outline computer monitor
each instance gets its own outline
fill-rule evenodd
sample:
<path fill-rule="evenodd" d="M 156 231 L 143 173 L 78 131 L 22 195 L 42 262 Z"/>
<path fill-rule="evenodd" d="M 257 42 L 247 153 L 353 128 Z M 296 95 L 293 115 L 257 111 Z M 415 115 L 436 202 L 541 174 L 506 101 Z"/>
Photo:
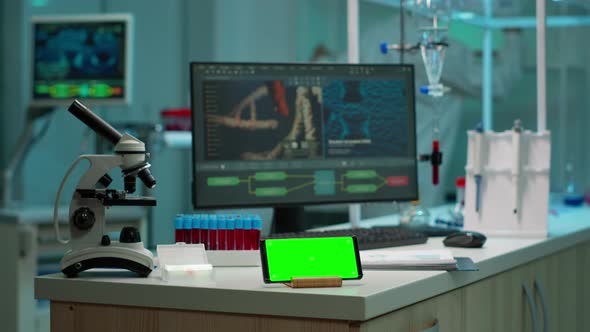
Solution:
<path fill-rule="evenodd" d="M 126 14 L 105 14 L 106 15 L 58 16 L 34 17 L 32 21 L 32 69 L 31 102 L 32 106 L 51 106 L 64 105 L 76 98 L 93 105 L 102 104 L 126 104 L 130 103 L 131 87 L 131 16 Z"/>
<path fill-rule="evenodd" d="M 193 204 L 196 209 L 208 209 L 263 206 L 286 207 L 316 204 L 413 200 L 418 198 L 415 117 L 414 69 L 412 65 L 373 65 L 222 63 L 191 63 L 193 143 Z"/>

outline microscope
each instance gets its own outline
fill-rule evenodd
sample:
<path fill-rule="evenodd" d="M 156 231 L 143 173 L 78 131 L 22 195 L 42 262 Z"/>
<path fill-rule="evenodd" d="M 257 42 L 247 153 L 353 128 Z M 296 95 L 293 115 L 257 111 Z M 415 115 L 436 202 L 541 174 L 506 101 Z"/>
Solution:
<path fill-rule="evenodd" d="M 132 196 L 136 189 L 136 180 L 137 176 L 147 188 L 155 188 L 156 182 L 149 169 L 151 165 L 145 161 L 150 155 L 146 153 L 144 143 L 129 134 L 123 135 L 107 123 L 76 99 L 67 110 L 93 130 L 114 145 L 114 155 L 81 155 L 68 170 L 59 188 L 54 207 L 54 226 L 58 241 L 70 245 L 61 262 L 61 270 L 67 277 L 76 277 L 80 272 L 95 268 L 109 268 L 124 269 L 134 272 L 143 277 L 147 277 L 154 268 L 153 254 L 144 247 L 138 230 L 133 227 L 124 227 L 120 233 L 119 241 L 111 240 L 106 231 L 105 209 L 112 206 L 156 206 L 155 198 Z M 67 179 L 78 163 L 83 160 L 89 161 L 90 165 L 77 184 L 69 209 L 69 226 L 70 238 L 67 242 L 61 239 L 59 228 L 57 211 L 62 190 Z M 113 179 L 107 173 L 115 167 L 120 167 L 124 178 L 124 190 L 107 189 Z"/>

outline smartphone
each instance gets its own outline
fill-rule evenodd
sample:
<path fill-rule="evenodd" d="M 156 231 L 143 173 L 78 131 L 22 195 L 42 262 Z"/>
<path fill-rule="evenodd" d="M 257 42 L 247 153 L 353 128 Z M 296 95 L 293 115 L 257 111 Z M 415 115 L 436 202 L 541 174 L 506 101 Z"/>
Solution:
<path fill-rule="evenodd" d="M 271 283 L 290 282 L 292 278 L 302 277 L 340 277 L 344 280 L 355 279 L 361 279 L 363 275 L 360 259 L 357 239 L 353 236 L 346 237 L 331 237 L 297 238 L 267 239 L 261 240 L 260 251 L 264 282 Z"/>

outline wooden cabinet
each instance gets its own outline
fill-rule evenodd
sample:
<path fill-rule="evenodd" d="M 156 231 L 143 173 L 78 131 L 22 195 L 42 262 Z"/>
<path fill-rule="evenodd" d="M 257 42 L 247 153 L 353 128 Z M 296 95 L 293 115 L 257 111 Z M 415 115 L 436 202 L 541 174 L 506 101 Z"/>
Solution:
<path fill-rule="evenodd" d="M 584 300 L 582 306 L 583 319 L 582 324 L 582 331 L 590 331 L 590 241 L 580 248 L 582 254 L 581 263 L 581 267 L 582 283 L 583 285 L 582 290 L 579 294 Z"/>
<path fill-rule="evenodd" d="M 590 241 L 493 276 L 456 290 L 424 301 L 362 323 L 360 331 L 366 332 L 379 331 L 408 331 L 415 332 L 425 330 L 428 324 L 436 320 L 438 324 L 438 331 L 467 332 L 476 331 L 480 332 L 509 331 L 590 331 Z"/>
<path fill-rule="evenodd" d="M 284 331 L 401 332 L 435 331 L 440 332 L 504 331 L 527 332 L 590 331 L 590 242 L 586 242 L 463 287 L 363 322 L 352 321 L 248 315 L 225 313 L 182 311 L 158 308 L 154 309 L 53 302 L 51 309 L 52 331 L 193 331 L 196 326 L 205 331 L 234 330 L 257 332 Z"/>
<path fill-rule="evenodd" d="M 463 288 L 464 295 L 464 331 L 534 331 L 535 324 L 538 331 L 588 331 L 590 319 L 586 318 L 590 304 L 590 268 L 590 242 L 551 255 L 470 285 Z"/>
<path fill-rule="evenodd" d="M 360 327 L 361 332 L 403 331 L 421 331 L 426 330 L 434 324 L 438 324 L 438 331 L 462 331 L 462 318 L 463 310 L 462 291 L 459 289 L 407 307 L 362 323 Z"/>
<path fill-rule="evenodd" d="M 525 295 L 522 288 L 522 281 L 527 271 L 521 267 L 478 282 L 467 286 L 462 289 L 464 303 L 463 326 L 463 331 L 522 331 L 524 325 L 528 324 L 528 316 L 524 314 L 527 309 Z"/>

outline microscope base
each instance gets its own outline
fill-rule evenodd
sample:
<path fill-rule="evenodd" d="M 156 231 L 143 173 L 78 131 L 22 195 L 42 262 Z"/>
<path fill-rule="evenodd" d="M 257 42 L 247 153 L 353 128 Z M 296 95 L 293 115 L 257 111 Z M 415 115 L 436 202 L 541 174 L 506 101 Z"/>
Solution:
<path fill-rule="evenodd" d="M 142 277 L 146 277 L 150 274 L 154 267 L 153 256 L 151 252 L 144 248 L 142 243 L 124 244 L 116 242 L 109 246 L 88 247 L 83 249 L 75 250 L 71 250 L 67 252 L 61 262 L 61 269 L 64 274 L 69 277 L 75 277 L 81 272 L 94 268 L 123 269 L 134 272 Z"/>

